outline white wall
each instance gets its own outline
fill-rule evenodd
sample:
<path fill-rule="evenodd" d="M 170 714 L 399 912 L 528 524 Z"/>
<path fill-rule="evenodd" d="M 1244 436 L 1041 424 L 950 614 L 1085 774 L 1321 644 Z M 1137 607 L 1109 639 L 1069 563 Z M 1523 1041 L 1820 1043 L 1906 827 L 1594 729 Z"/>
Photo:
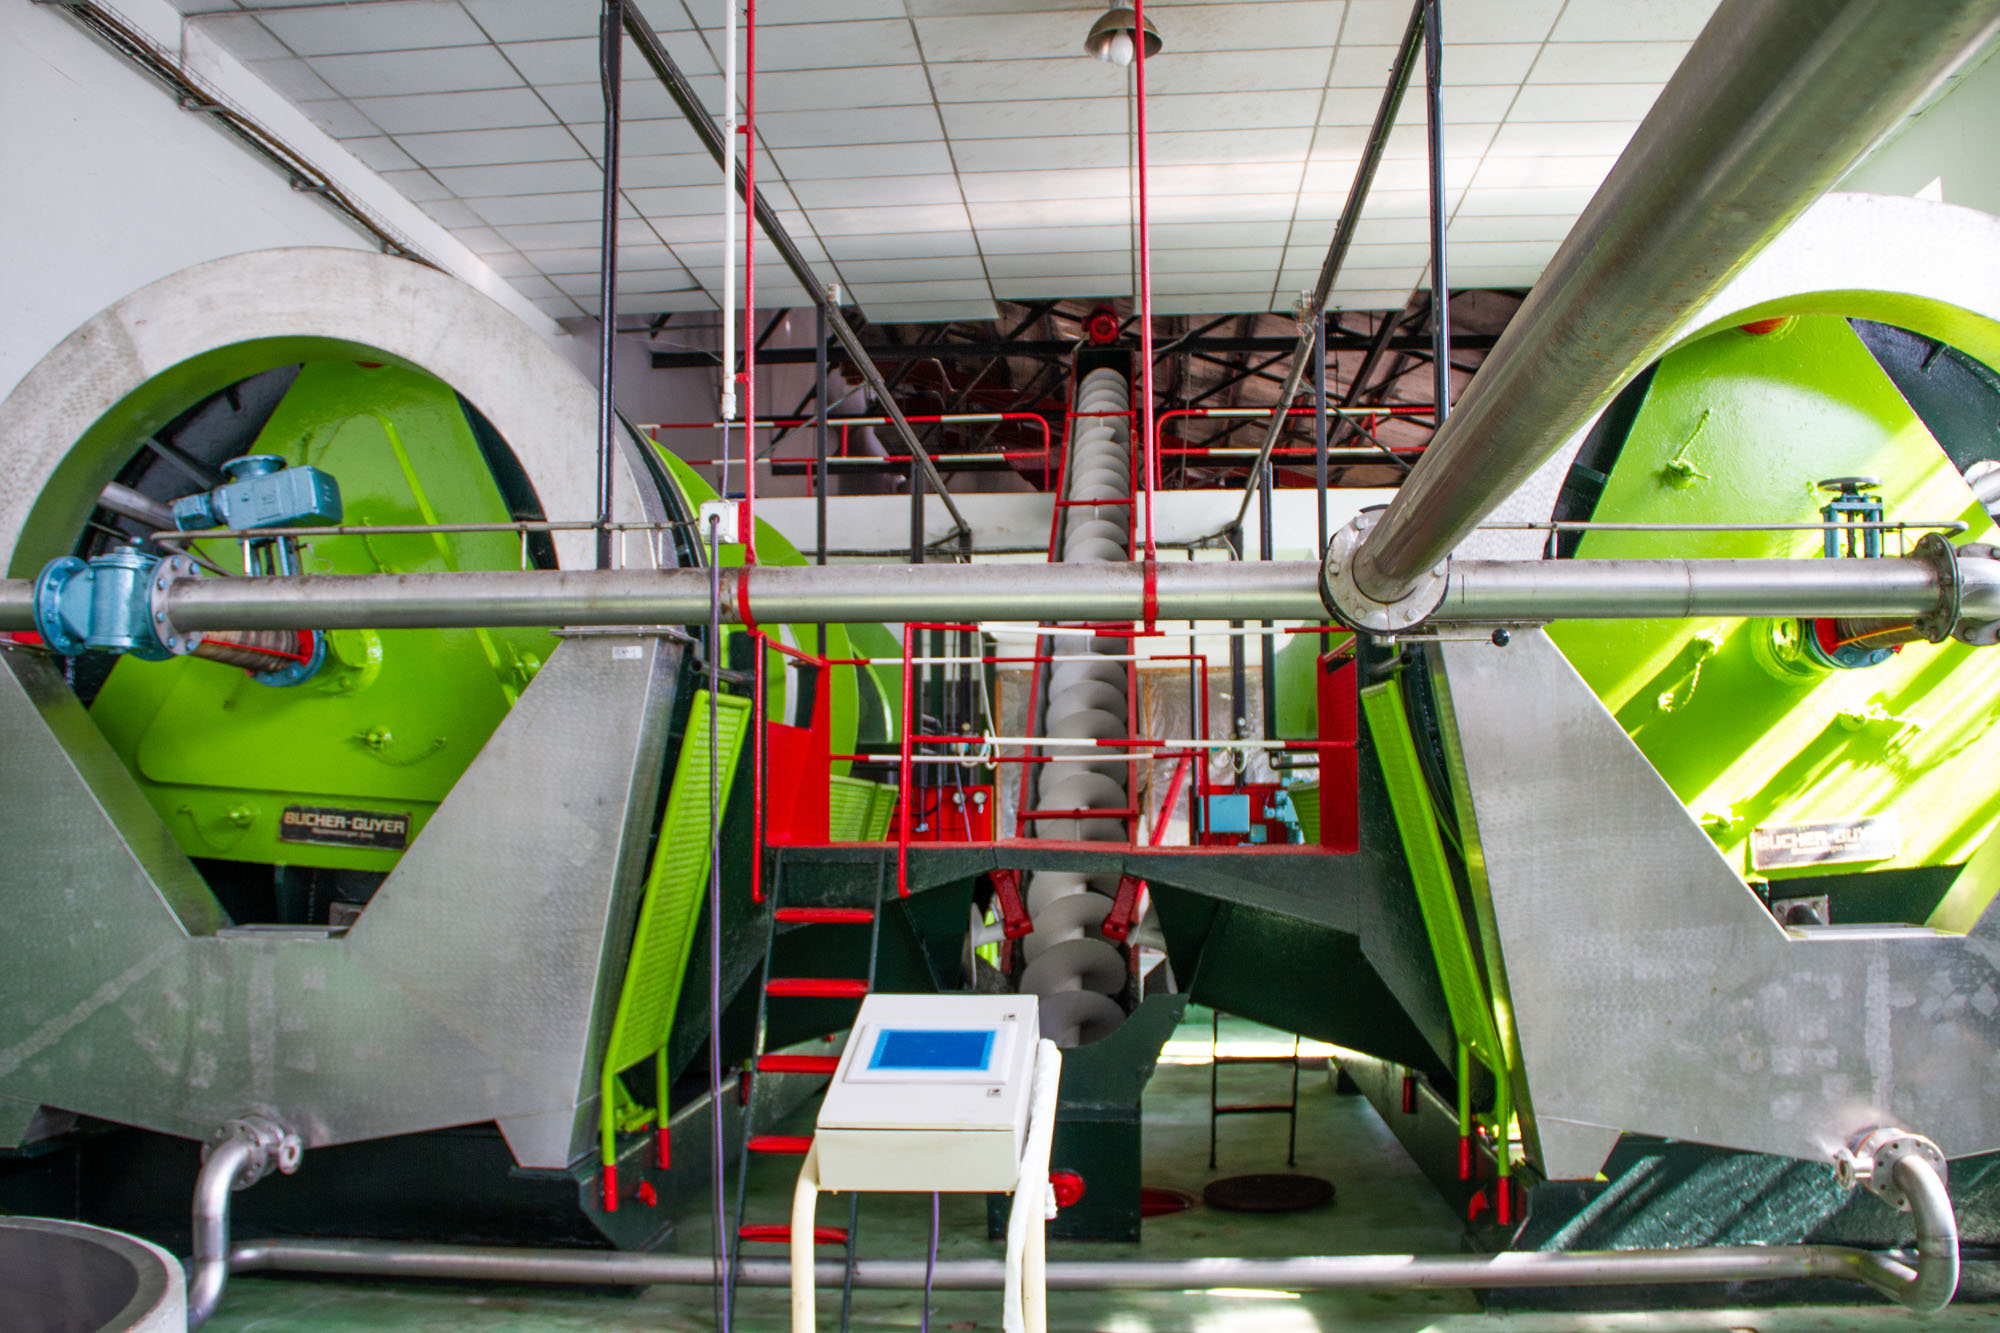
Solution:
<path fill-rule="evenodd" d="M 1910 195 L 1923 194 L 2000 216 L 2000 162 L 1996 162 L 1993 146 L 1994 127 L 2000 126 L 2000 60 L 1988 56 L 1918 115 L 1908 119 L 1895 136 L 1850 171 L 1837 188 L 1849 191 Z"/>
<path fill-rule="evenodd" d="M 277 170 L 202 115 L 180 111 L 166 90 L 57 11 L 25 0 L 0 0 L 0 396 L 11 389 L 35 362 L 89 317 L 141 286 L 191 265 L 247 250 L 305 245 L 374 249 L 373 239 L 312 196 L 295 192 Z M 556 326 L 442 229 L 219 48 L 181 30 L 180 16 L 161 0 L 119 0 L 119 14 L 171 50 L 184 51 L 190 66 L 301 152 L 432 259 L 508 307 L 545 337 L 558 337 Z"/>

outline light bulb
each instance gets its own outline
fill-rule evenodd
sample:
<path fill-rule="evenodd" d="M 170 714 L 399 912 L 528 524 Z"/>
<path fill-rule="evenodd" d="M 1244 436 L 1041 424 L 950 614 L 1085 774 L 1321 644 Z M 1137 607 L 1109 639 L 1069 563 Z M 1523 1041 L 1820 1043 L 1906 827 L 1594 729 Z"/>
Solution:
<path fill-rule="evenodd" d="M 1130 31 L 1120 30 L 1112 33 L 1104 49 L 1102 58 L 1121 67 L 1131 66 L 1135 57 L 1135 44 Z"/>

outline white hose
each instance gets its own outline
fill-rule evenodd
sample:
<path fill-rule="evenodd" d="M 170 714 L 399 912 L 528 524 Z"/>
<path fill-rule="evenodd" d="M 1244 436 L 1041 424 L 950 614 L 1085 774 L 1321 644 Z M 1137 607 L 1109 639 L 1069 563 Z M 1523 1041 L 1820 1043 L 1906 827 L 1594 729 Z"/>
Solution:
<path fill-rule="evenodd" d="M 1044 1037 L 1038 1042 L 1034 1067 L 1028 1129 L 1010 1210 L 1006 1241 L 1003 1298 L 1003 1333 L 1046 1333 L 1045 1224 L 1051 1213 L 1049 1170 L 1062 1060 L 1057 1044 Z"/>
<path fill-rule="evenodd" d="M 1114 997 L 1125 989 L 1128 961 L 1121 950 L 1098 933 L 1117 888 L 1116 876 L 1040 870 L 1029 877 L 1025 901 L 1035 930 L 1023 940 L 1022 991 L 1039 996 L 1043 1035 L 1065 1048 L 1105 1036 L 1123 1021 L 1124 1011 Z M 1131 435 L 1127 417 L 1087 415 L 1128 412 L 1132 395 L 1126 376 L 1106 367 L 1086 374 L 1075 392 L 1076 427 L 1064 476 L 1064 499 L 1113 501 L 1104 505 L 1074 504 L 1064 508 L 1056 557 L 1066 563 L 1128 561 L 1131 525 Z M 1129 735 L 1127 672 L 1122 641 L 1102 649 L 1100 661 L 1081 656 L 1053 664 L 1046 681 L 1043 733 L 1070 739 L 1126 739 Z M 1035 806 L 1042 810 L 1114 811 L 1130 808 L 1130 763 L 1108 754 L 1103 760 L 1044 766 L 1037 776 Z M 1036 838 L 1123 843 L 1128 832 L 1124 815 L 1035 821 Z"/>
<path fill-rule="evenodd" d="M 791 1326 L 794 1333 L 816 1333 L 816 1298 L 814 1261 L 816 1208 L 819 1186 L 816 1144 L 809 1147 L 801 1166 L 795 1189 L 791 1222 L 789 1250 L 791 1282 Z"/>

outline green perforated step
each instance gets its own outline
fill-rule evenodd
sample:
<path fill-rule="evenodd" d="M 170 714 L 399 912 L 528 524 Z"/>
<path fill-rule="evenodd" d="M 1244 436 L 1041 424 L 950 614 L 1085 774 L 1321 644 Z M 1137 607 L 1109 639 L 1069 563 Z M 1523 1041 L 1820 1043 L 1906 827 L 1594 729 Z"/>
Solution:
<path fill-rule="evenodd" d="M 725 695 L 717 700 L 716 746 L 720 762 L 711 765 L 708 691 L 698 691 L 676 762 L 653 863 L 650 870 L 604 1063 L 600 1120 L 603 1160 L 607 1168 L 615 1159 L 614 1109 L 619 1075 L 646 1058 L 662 1053 L 670 1034 L 694 934 L 697 927 L 710 870 L 710 787 L 712 767 L 719 770 L 719 789 L 725 803 L 733 781 L 751 717 L 751 700 Z M 665 1058 L 661 1058 L 657 1110 L 662 1126 L 666 1118 Z"/>
<path fill-rule="evenodd" d="M 1422 773 L 1414 739 L 1408 724 L 1400 680 L 1392 679 L 1361 690 L 1362 706 L 1379 762 L 1457 1038 L 1460 1136 L 1471 1134 L 1469 1061 L 1476 1060 L 1493 1074 L 1496 1103 L 1490 1118 L 1500 1148 L 1496 1155 L 1502 1177 L 1508 1174 L 1506 1139 L 1512 1115 L 1512 1090 L 1508 1058 L 1462 912 L 1429 788 Z"/>

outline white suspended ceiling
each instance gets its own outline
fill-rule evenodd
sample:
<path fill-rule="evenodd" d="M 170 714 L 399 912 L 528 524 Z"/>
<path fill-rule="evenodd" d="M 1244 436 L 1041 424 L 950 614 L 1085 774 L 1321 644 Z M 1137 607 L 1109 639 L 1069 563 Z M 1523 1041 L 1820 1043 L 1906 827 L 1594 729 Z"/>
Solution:
<path fill-rule="evenodd" d="M 1131 295 L 1133 269 L 1128 73 L 1082 55 L 1081 38 L 1102 8 L 1054 0 L 760 0 L 757 114 L 758 184 L 824 282 L 840 282 L 875 322 L 993 318 L 997 300 Z M 175 0 L 190 24 L 215 38 L 556 318 L 596 313 L 602 104 L 597 82 L 597 0 Z M 1166 46 L 1147 66 L 1154 301 L 1161 314 L 1284 310 L 1315 280 L 1409 12 L 1408 0 L 1157 0 L 1146 7 Z M 1539 274 L 1711 12 L 1716 0 L 1445 0 L 1445 141 L 1453 287 L 1526 286 Z M 720 173 L 628 42 L 625 55 L 620 314 L 715 309 L 722 270 Z M 1333 301 L 1343 308 L 1398 308 L 1428 278 L 1422 72 L 1406 99 Z M 712 110 L 721 105 L 722 0 L 634 0 Z M 802 305 L 809 299 L 766 246 L 759 249 L 758 305 Z"/>

